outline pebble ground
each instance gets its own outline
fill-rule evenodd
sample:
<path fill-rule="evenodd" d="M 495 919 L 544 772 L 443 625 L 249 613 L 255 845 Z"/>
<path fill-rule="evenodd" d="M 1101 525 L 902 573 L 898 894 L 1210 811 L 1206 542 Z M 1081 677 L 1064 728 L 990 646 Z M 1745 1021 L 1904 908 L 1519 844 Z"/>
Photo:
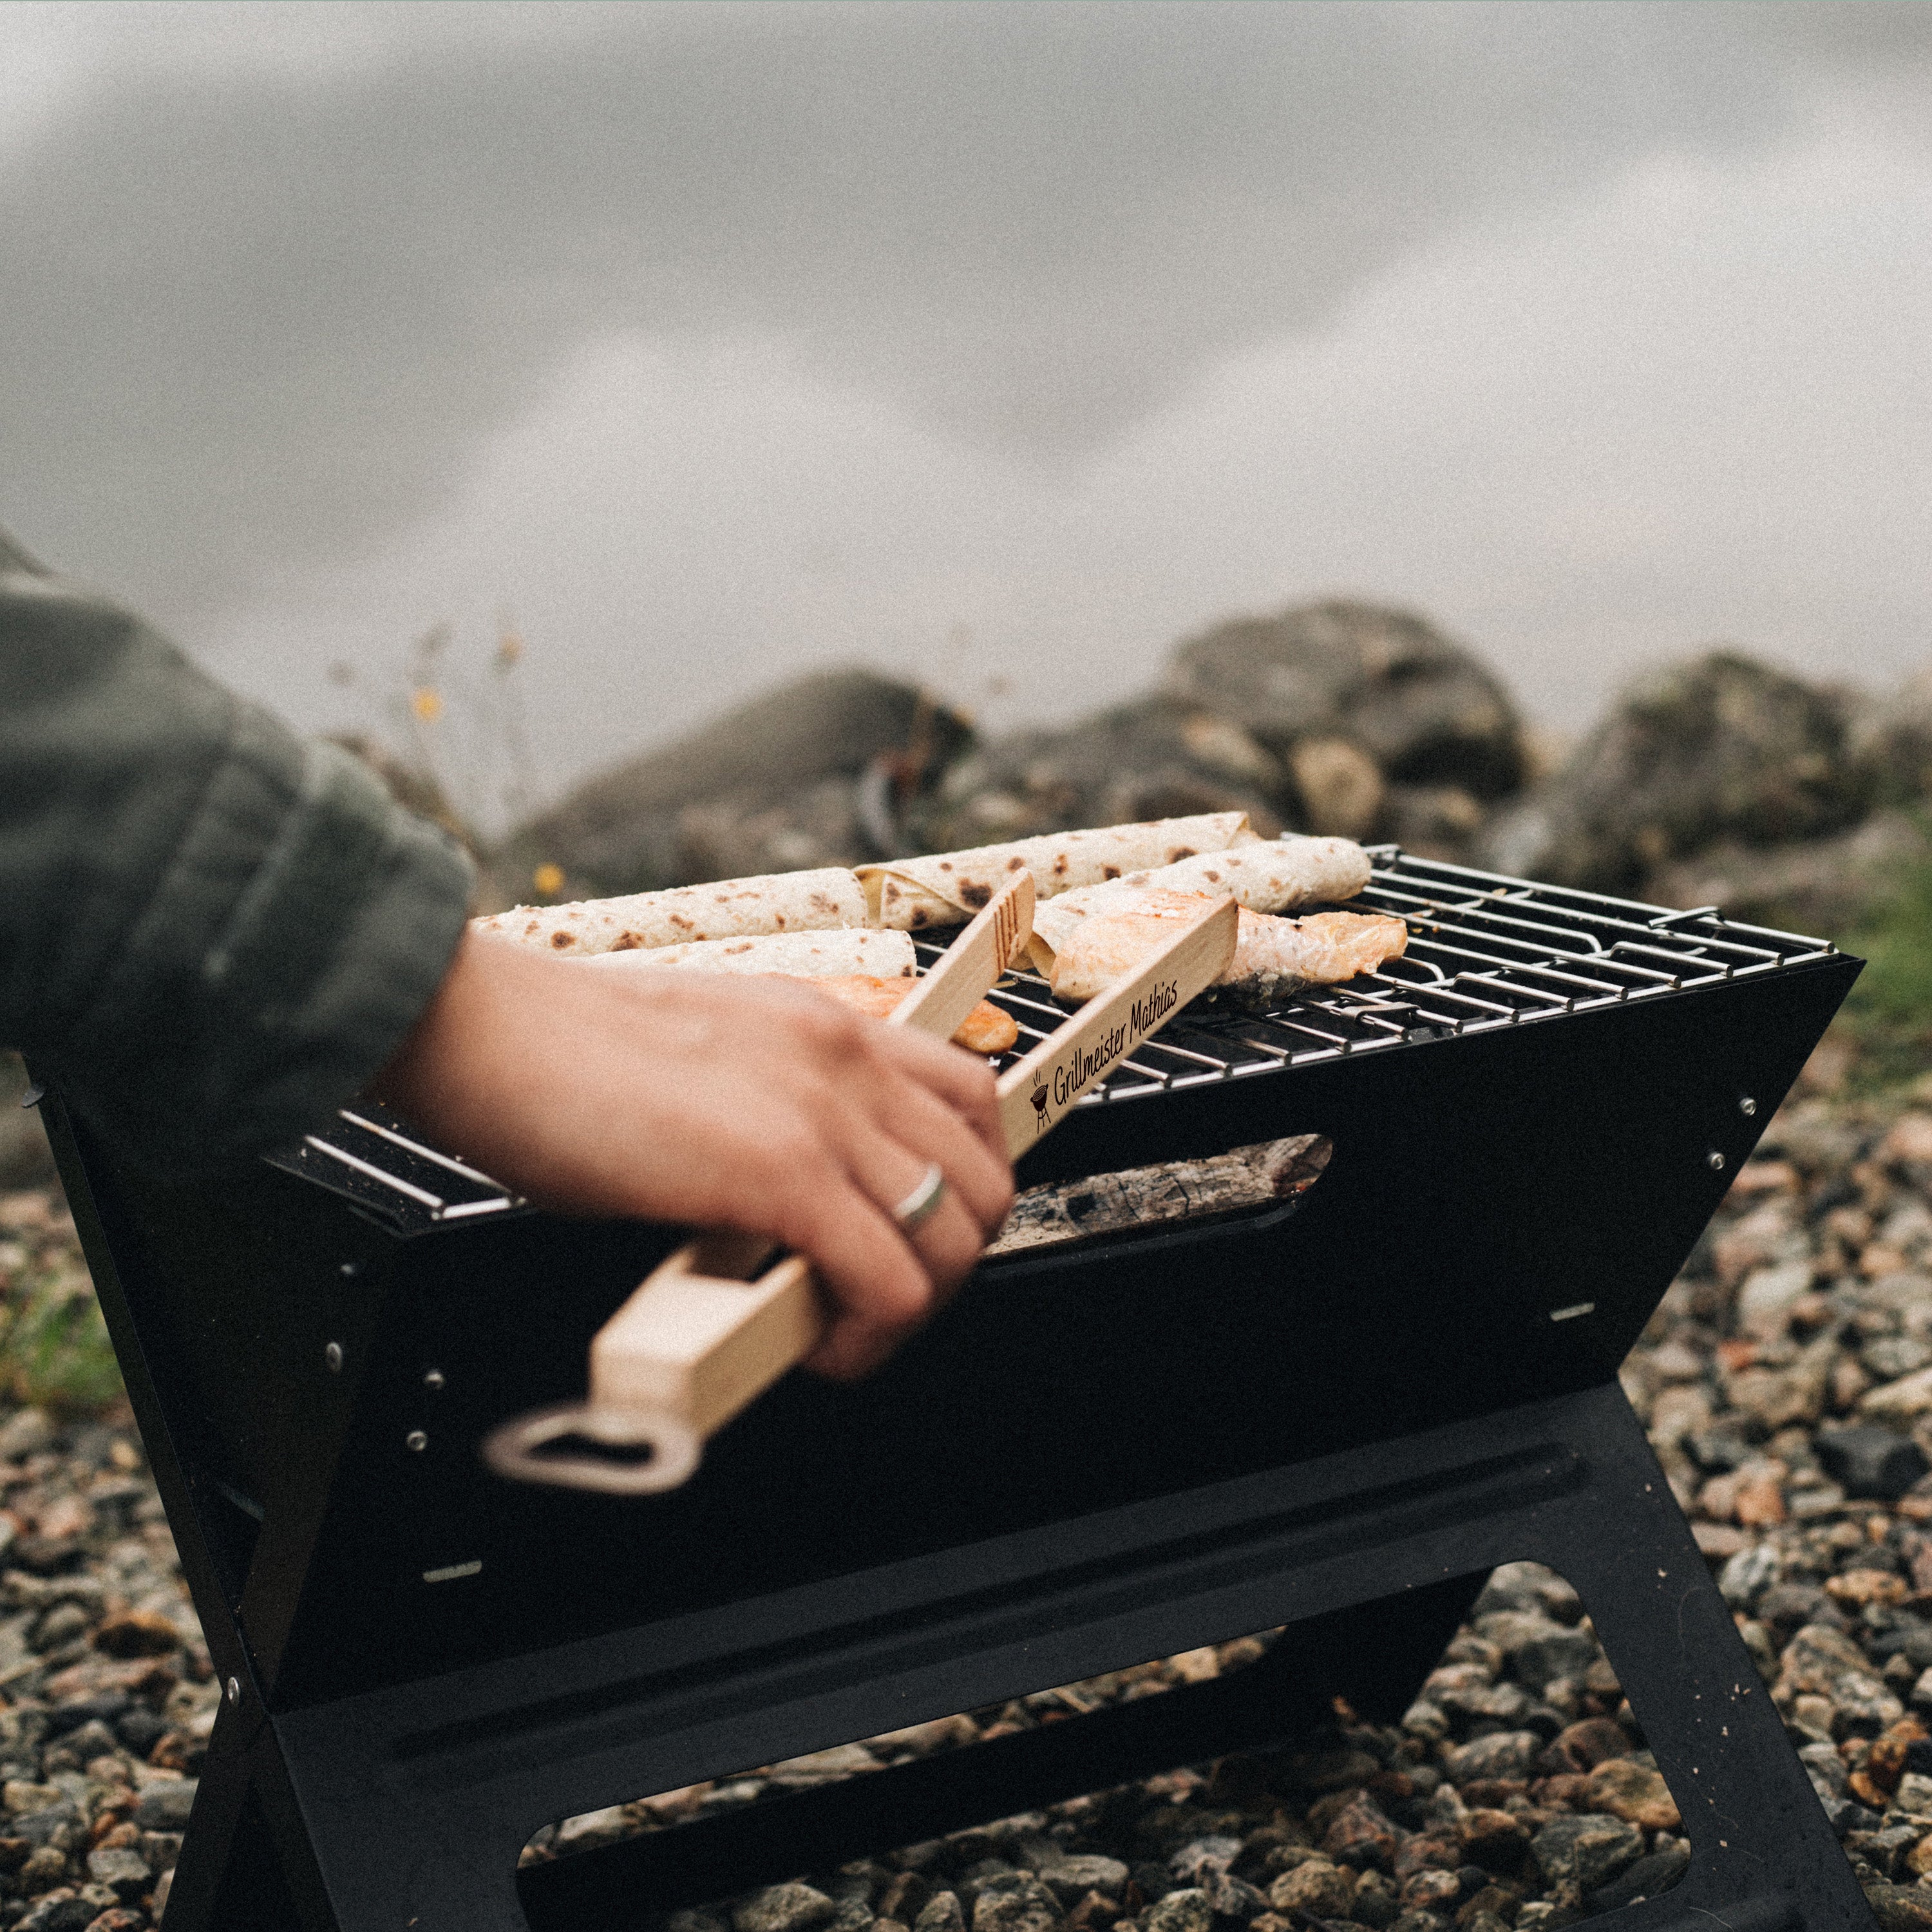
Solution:
<path fill-rule="evenodd" d="M 1862 1104 L 1814 1093 L 1780 1114 L 1625 1367 L 1623 1379 L 1858 1879 L 1888 1932 L 1932 1929 L 1932 1096 Z M 1688 1861 L 1677 1810 L 1573 1592 L 1550 1573 L 1518 1564 L 1496 1573 L 1400 1725 L 1337 1724 L 1291 1750 L 1198 1766 L 675 1914 L 675 1932 L 1304 1932 L 1362 1925 L 1373 1932 L 1540 1932 L 1667 1889 Z M 0 1932 L 138 1932 L 158 1922 L 218 1694 L 135 1434 L 124 1413 L 66 1421 L 28 1407 L 0 1414 Z M 533 1840 L 526 1859 L 548 1859 L 785 1790 L 851 1776 L 1234 1669 L 1260 1654 L 1266 1634 L 560 1823 Z M 0 1294 L 34 1273 L 80 1267 L 57 1196 L 0 1196 Z"/>

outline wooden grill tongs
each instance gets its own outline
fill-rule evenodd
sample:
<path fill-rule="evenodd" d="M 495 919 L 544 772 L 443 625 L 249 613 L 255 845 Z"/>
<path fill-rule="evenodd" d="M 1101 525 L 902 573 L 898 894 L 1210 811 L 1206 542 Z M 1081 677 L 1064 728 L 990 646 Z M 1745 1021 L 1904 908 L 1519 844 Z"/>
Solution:
<path fill-rule="evenodd" d="M 698 1238 L 658 1266 L 592 1340 L 588 1402 L 535 1412 L 502 1424 L 484 1440 L 483 1456 L 496 1474 L 520 1480 L 627 1496 L 658 1492 L 680 1485 L 697 1467 L 704 1442 L 816 1347 L 826 1328 L 823 1300 L 808 1260 L 790 1254 L 760 1274 L 773 1250 L 766 1238 L 728 1230 Z M 1008 1156 L 1015 1159 L 1058 1124 L 1075 1102 L 1222 973 L 1234 953 L 1238 917 L 1234 899 L 1226 896 L 1186 925 L 1134 971 L 1089 1000 L 1000 1078 L 998 1107 Z M 1000 977 L 1030 933 L 1034 884 L 1023 872 L 980 912 L 886 1021 L 947 1039 Z"/>

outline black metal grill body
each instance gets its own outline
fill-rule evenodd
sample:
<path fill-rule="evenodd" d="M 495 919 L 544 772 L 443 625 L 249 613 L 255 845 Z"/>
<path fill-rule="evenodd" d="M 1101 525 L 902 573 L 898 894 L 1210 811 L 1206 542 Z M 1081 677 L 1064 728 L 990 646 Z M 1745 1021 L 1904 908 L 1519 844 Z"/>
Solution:
<path fill-rule="evenodd" d="M 878 1377 L 848 1390 L 791 1377 L 722 1434 L 683 1490 L 626 1501 L 503 1484 L 477 1461 L 478 1438 L 506 1414 L 580 1393 L 587 1339 L 677 1233 L 538 1216 L 374 1112 L 216 1186 L 163 1187 L 116 1164 L 51 1100 L 52 1137 L 213 1653 L 238 1694 L 219 1722 L 169 1922 L 237 1927 L 292 1908 L 310 1928 L 616 1926 L 719 1891 L 1285 1734 L 1336 1691 L 1367 1712 L 1399 1712 L 1490 1566 L 1514 1557 L 1550 1562 L 1580 1590 L 1686 1816 L 1695 1856 L 1684 1884 L 1632 1919 L 1720 1910 L 1730 1924 L 1862 1924 L 1864 1907 L 1614 1375 L 1857 970 L 1817 944 L 1382 856 L 1366 903 L 1403 910 L 1417 934 L 1408 958 L 1374 981 L 1256 1016 L 1194 1018 L 1145 1048 L 1021 1166 L 1022 1184 L 1142 1166 L 1304 1132 L 1330 1136 L 1334 1154 L 1312 1193 L 1232 1222 L 1165 1230 L 992 1266 Z M 1264 1662 L 1226 1680 L 524 1873 L 517 1850 L 548 1820 L 1281 1623 L 1296 1628 Z M 1037 987 L 1002 994 L 1031 1019 Z"/>

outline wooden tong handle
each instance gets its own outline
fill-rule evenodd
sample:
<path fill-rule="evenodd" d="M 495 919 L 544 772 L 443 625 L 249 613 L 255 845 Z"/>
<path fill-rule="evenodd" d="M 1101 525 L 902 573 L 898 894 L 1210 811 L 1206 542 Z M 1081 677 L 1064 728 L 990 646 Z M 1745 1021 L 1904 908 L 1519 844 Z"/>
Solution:
<path fill-rule="evenodd" d="M 519 1479 L 626 1494 L 653 1493 L 682 1483 L 695 1467 L 704 1441 L 816 1347 L 826 1326 L 822 1298 L 808 1262 L 789 1256 L 752 1281 L 772 1249 L 762 1238 L 721 1232 L 687 1244 L 653 1271 L 592 1340 L 589 1402 L 521 1417 L 494 1432 L 484 1444 L 484 1458 L 498 1473 Z M 1018 952 L 1030 932 L 1035 887 L 1030 873 L 1021 872 L 981 910 L 886 1021 L 949 1040 Z M 583 1437 L 604 1453 L 542 1454 L 548 1446 Z"/>

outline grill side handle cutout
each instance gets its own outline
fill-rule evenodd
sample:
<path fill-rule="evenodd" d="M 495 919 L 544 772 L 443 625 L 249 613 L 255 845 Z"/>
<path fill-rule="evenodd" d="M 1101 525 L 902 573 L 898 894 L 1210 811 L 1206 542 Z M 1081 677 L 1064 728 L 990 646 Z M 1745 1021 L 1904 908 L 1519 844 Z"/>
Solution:
<path fill-rule="evenodd" d="M 1306 1133 L 1239 1147 L 1214 1156 L 1122 1170 L 1030 1188 L 1020 1194 L 1002 1232 L 986 1250 L 982 1265 L 1058 1254 L 1091 1245 L 1218 1224 L 1257 1220 L 1294 1207 L 1318 1183 L 1333 1154 L 1333 1142 L 1327 1135 Z"/>

